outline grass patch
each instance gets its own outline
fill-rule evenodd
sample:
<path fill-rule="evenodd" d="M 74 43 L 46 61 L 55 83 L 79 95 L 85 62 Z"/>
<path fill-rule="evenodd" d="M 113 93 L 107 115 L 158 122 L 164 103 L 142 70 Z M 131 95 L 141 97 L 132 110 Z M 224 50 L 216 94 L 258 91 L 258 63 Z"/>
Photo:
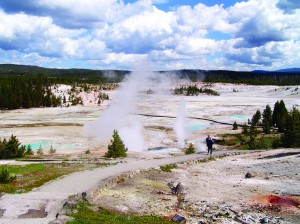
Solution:
<path fill-rule="evenodd" d="M 248 140 L 249 142 L 249 137 L 242 134 L 221 134 L 217 136 L 224 138 L 223 139 L 223 141 L 219 141 L 218 144 L 224 146 L 234 149 L 248 150 L 249 149 Z M 259 132 L 255 140 L 255 149 L 270 149 L 274 148 L 273 143 L 281 136 L 272 134 L 268 135 L 260 133 Z"/>
<path fill-rule="evenodd" d="M 86 204 L 79 204 L 78 207 L 77 212 L 71 216 L 75 219 L 66 223 L 69 224 L 100 224 L 98 223 L 105 224 L 159 224 L 168 224 L 173 222 L 171 222 L 163 219 L 163 218 L 155 216 L 140 216 L 130 215 L 120 214 L 114 213 L 104 209 L 100 209 L 102 210 L 97 212 L 88 208 Z"/>
<path fill-rule="evenodd" d="M 179 167 L 175 164 L 170 164 L 161 166 L 160 165 L 160 169 L 165 172 L 171 172 L 172 170 L 173 169 Z"/>
<path fill-rule="evenodd" d="M 223 138 L 223 140 L 222 141 L 218 141 L 217 144 L 223 146 L 227 146 L 231 148 L 239 148 L 244 144 L 242 144 L 244 140 L 244 136 L 241 134 L 220 134 L 219 137 Z"/>
<path fill-rule="evenodd" d="M 0 184 L 0 192 L 11 193 L 15 193 L 19 191 L 26 192 L 30 191 L 34 188 L 39 187 L 51 180 L 55 179 L 64 175 L 83 170 L 90 169 L 106 165 L 107 164 L 86 164 L 72 163 L 68 163 L 62 162 L 64 163 L 49 163 L 41 164 L 17 165 L 10 165 L 0 166 L 0 169 L 6 168 L 10 174 L 16 176 L 16 180 L 10 183 Z"/>

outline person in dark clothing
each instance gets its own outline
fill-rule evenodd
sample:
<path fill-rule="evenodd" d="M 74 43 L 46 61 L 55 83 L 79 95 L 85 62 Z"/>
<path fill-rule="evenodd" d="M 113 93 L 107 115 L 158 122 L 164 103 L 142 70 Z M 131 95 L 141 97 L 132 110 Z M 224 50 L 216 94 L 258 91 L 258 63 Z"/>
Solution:
<path fill-rule="evenodd" d="M 208 155 L 212 155 L 212 149 L 214 142 L 210 136 L 209 134 L 207 138 L 206 137 L 206 142 L 208 149 Z"/>

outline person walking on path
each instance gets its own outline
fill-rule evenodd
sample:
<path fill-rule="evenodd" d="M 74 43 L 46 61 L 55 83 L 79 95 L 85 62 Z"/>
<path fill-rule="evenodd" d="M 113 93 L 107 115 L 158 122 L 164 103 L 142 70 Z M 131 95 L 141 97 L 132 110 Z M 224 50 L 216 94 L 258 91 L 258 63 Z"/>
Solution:
<path fill-rule="evenodd" d="M 212 155 L 212 149 L 214 142 L 209 134 L 207 138 L 206 137 L 206 142 L 208 149 L 208 155 Z"/>

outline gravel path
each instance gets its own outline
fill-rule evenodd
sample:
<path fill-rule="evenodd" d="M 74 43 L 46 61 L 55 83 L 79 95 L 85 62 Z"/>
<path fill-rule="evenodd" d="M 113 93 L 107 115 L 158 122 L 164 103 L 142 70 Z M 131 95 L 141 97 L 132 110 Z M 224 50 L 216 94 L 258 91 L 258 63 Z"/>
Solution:
<path fill-rule="evenodd" d="M 0 201 L 0 216 L 2 215 L 0 223 L 6 224 L 13 223 L 11 224 L 24 223 L 48 223 L 53 220 L 54 220 L 57 213 L 62 207 L 68 196 L 88 191 L 102 184 L 110 177 L 116 176 L 123 173 L 137 170 L 153 168 L 162 165 L 182 162 L 207 157 L 207 154 L 194 154 L 182 156 L 159 159 L 129 161 L 124 163 L 118 163 L 117 165 L 74 173 L 54 181 L 48 183 L 28 193 L 22 194 L 7 194 L 3 196 Z M 236 152 L 236 151 L 221 151 L 213 153 L 215 155 Z"/>

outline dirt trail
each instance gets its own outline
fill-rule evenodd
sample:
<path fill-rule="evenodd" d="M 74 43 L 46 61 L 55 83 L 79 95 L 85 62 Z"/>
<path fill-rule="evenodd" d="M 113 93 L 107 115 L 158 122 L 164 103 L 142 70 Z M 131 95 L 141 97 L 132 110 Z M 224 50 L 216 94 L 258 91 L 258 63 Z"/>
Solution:
<path fill-rule="evenodd" d="M 205 154 L 194 154 L 188 155 L 161 159 L 141 160 L 129 160 L 123 163 L 118 163 L 117 165 L 74 173 L 54 181 L 48 183 L 28 193 L 22 194 L 15 194 L 13 195 L 7 194 L 2 197 L 0 201 L 0 210 L 3 214 L 0 220 L 0 223 L 6 224 L 11 223 L 15 224 L 18 223 L 47 223 L 55 219 L 56 214 L 62 207 L 68 196 L 89 191 L 101 185 L 110 177 L 119 175 L 123 173 L 137 170 L 153 168 L 162 165 L 176 163 L 203 158 L 208 156 Z M 237 151 L 219 151 L 214 154 L 218 155 Z"/>

